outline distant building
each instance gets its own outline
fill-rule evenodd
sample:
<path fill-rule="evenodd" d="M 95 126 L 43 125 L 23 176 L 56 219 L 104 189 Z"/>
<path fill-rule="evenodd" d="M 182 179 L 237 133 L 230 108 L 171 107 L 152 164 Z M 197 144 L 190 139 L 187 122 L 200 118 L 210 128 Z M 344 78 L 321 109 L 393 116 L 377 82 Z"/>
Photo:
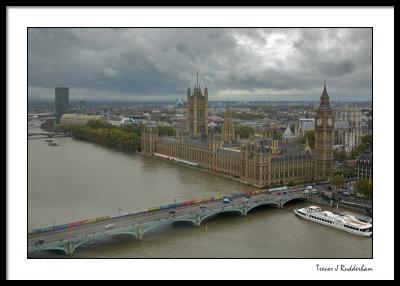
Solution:
<path fill-rule="evenodd" d="M 314 131 L 315 129 L 315 119 L 313 118 L 300 118 L 299 121 L 298 135 L 300 138 L 304 137 L 306 132 L 309 131 Z"/>
<path fill-rule="evenodd" d="M 59 123 L 62 115 L 68 113 L 69 109 L 69 88 L 67 87 L 56 87 L 55 90 L 55 112 L 56 122 Z"/>
<path fill-rule="evenodd" d="M 367 117 L 367 125 L 368 131 L 372 133 L 373 126 L 372 123 L 373 118 L 372 120 L 373 115 L 372 110 L 368 112 Z"/>
<path fill-rule="evenodd" d="M 105 119 L 104 116 L 100 115 L 91 115 L 73 114 L 65 114 L 61 116 L 60 121 L 61 124 L 66 124 L 81 125 L 85 125 L 88 121 L 93 120 L 100 120 Z"/>
<path fill-rule="evenodd" d="M 297 140 L 298 138 L 298 130 L 296 125 L 295 129 L 295 133 L 294 135 L 290 128 L 289 126 L 288 126 L 282 136 L 283 141 L 286 142 L 293 142 Z"/>
<path fill-rule="evenodd" d="M 361 108 L 343 108 L 335 111 L 335 145 L 340 146 L 345 152 L 349 153 L 355 148 L 361 144 L 361 139 L 363 136 L 368 134 L 368 130 L 366 126 L 363 126 L 362 117 L 362 113 Z"/>
<path fill-rule="evenodd" d="M 87 106 L 85 101 L 79 101 L 79 113 L 82 114 L 86 114 L 86 112 Z"/>
<path fill-rule="evenodd" d="M 176 108 L 180 108 L 184 107 L 184 104 L 181 98 L 177 98 L 175 102 L 175 106 Z"/>
<path fill-rule="evenodd" d="M 357 176 L 357 180 L 362 179 L 372 179 L 372 154 L 368 147 L 367 149 L 356 161 L 355 165 Z"/>

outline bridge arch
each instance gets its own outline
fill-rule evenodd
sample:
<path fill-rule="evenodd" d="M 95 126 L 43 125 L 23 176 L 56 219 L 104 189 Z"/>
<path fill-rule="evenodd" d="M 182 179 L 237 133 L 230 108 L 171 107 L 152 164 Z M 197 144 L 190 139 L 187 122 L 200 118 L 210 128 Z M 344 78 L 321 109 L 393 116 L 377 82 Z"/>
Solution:
<path fill-rule="evenodd" d="M 278 202 L 272 202 L 268 201 L 266 202 L 262 202 L 251 206 L 247 208 L 247 213 L 252 210 L 258 207 L 263 206 L 269 205 L 274 207 L 278 207 L 279 208 L 280 206 Z"/>
<path fill-rule="evenodd" d="M 242 210 L 221 210 L 221 211 L 214 213 L 208 214 L 204 216 L 201 217 L 199 223 L 200 226 L 201 224 L 204 220 L 205 220 L 209 218 L 217 215 L 223 213 L 232 213 L 240 215 L 244 215 L 243 214 Z"/>
<path fill-rule="evenodd" d="M 140 239 L 149 231 L 160 226 L 168 224 L 171 224 L 171 221 L 165 221 L 163 222 L 159 221 L 161 222 L 155 223 L 147 227 L 143 227 L 143 230 L 141 234 L 139 234 L 139 237 Z"/>
<path fill-rule="evenodd" d="M 73 245 L 72 252 L 75 252 L 76 249 L 82 245 L 90 241 L 95 240 L 99 240 L 99 236 L 91 236 Z M 127 231 L 126 230 L 119 232 L 115 232 L 107 233 L 107 235 L 111 236 L 115 236 L 124 234 L 128 235 L 133 236 L 137 239 L 138 238 L 137 233 L 136 233 L 132 231 Z M 103 235 L 102 237 L 104 237 Z"/>
<path fill-rule="evenodd" d="M 68 250 L 66 248 L 58 246 L 48 246 L 50 247 L 36 248 L 35 248 L 29 251 L 29 253 L 33 253 L 42 251 L 45 252 L 61 252 L 65 255 L 68 255 Z"/>
<path fill-rule="evenodd" d="M 287 203 L 293 201 L 308 201 L 308 197 L 296 197 L 294 198 L 290 198 L 286 200 L 283 200 L 282 202 L 282 206 L 283 206 Z"/>
<path fill-rule="evenodd" d="M 186 222 L 193 225 L 197 225 L 196 222 L 196 220 L 194 219 L 185 218 L 183 219 L 179 219 L 172 221 L 175 222 Z"/>

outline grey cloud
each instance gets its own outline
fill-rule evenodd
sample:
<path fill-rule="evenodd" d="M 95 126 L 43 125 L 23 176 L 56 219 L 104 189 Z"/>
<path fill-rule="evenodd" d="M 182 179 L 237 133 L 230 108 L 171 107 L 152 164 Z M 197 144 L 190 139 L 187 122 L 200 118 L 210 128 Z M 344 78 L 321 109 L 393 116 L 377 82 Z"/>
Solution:
<path fill-rule="evenodd" d="M 319 64 L 319 68 L 322 73 L 323 74 L 329 76 L 340 76 L 345 75 L 352 72 L 355 68 L 355 64 L 351 61 L 347 60 L 339 62 L 329 61 L 321 61 Z"/>
<path fill-rule="evenodd" d="M 185 29 L 122 29 L 118 28 L 106 29 L 50 29 L 30 28 L 28 34 L 28 96 L 35 99 L 39 90 L 50 90 L 59 85 L 69 86 L 73 89 L 86 91 L 87 96 L 117 98 L 126 97 L 127 100 L 163 98 L 171 100 L 179 96 L 184 97 L 189 83 L 193 86 L 196 71 L 198 69 L 202 86 L 207 79 L 211 99 L 216 95 L 228 90 L 246 90 L 246 96 L 251 97 L 254 90 L 273 90 L 287 95 L 289 91 L 297 90 L 302 92 L 292 94 L 290 98 L 281 98 L 291 100 L 309 93 L 308 100 L 314 100 L 320 96 L 314 93 L 321 85 L 323 79 L 328 79 L 330 94 L 333 98 L 347 96 L 349 100 L 371 100 L 372 44 L 371 29 L 218 29 Z M 254 98 L 243 99 L 264 99 L 254 92 Z"/>

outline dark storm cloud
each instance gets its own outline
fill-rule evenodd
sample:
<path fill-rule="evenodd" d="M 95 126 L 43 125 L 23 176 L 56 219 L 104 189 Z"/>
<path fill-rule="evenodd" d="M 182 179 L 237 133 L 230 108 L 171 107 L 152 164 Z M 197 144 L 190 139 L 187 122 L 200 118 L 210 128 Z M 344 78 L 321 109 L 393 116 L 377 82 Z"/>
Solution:
<path fill-rule="evenodd" d="M 209 87 L 210 99 L 224 100 L 227 96 L 234 100 L 269 99 L 294 100 L 314 100 L 319 97 L 323 80 L 327 80 L 329 93 L 333 99 L 352 100 L 371 100 L 371 48 L 371 30 L 366 29 L 189 29 L 42 29 L 28 29 L 28 50 L 29 94 L 30 98 L 53 98 L 55 86 L 69 86 L 71 90 L 71 97 L 91 99 L 146 100 L 158 99 L 171 100 L 177 97 L 184 97 L 188 84 L 193 86 L 197 69 L 203 86 L 206 81 Z"/>

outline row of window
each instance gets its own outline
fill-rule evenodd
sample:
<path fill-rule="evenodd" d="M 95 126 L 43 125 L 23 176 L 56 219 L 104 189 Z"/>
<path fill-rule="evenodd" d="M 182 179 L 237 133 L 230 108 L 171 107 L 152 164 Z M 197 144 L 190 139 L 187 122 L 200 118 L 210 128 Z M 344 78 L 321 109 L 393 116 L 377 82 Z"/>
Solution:
<path fill-rule="evenodd" d="M 312 215 L 310 215 L 310 217 L 315 219 L 321 221 L 328 223 L 333 224 L 333 222 L 331 220 L 316 216 Z"/>
<path fill-rule="evenodd" d="M 347 225 L 344 225 L 345 228 L 355 230 L 360 231 L 360 229 L 356 227 Z"/>

